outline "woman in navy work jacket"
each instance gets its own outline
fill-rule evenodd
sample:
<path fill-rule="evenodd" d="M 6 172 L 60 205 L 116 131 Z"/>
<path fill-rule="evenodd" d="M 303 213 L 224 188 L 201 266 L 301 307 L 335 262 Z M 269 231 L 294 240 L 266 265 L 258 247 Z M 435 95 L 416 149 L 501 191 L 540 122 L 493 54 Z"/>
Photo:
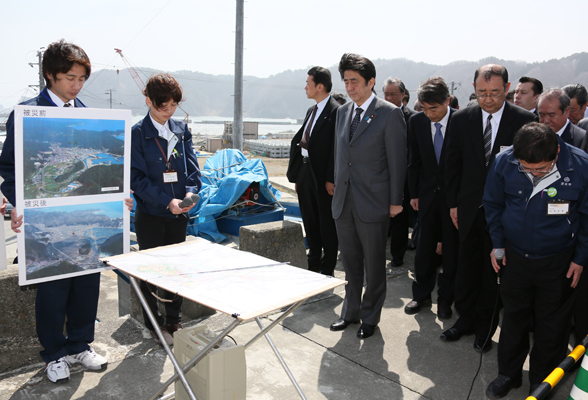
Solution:
<path fill-rule="evenodd" d="M 131 168 L 131 187 L 137 202 L 134 224 L 140 250 L 178 243 L 185 241 L 189 217 L 188 212 L 194 205 L 182 208 L 179 204 L 184 198 L 199 192 L 201 185 L 201 176 L 197 160 L 192 147 L 192 136 L 186 124 L 171 118 L 182 99 L 182 90 L 178 82 L 170 74 L 162 73 L 151 77 L 148 81 L 144 93 L 147 105 L 150 109 L 148 115 L 132 127 Z M 163 293 L 166 313 L 165 320 L 158 310 L 155 287 L 141 280 L 141 289 L 153 314 L 156 318 L 168 345 L 173 345 L 173 332 L 181 328 L 181 310 L 182 298 L 166 291 Z M 161 344 L 144 309 L 143 312 L 145 324 L 156 341 Z"/>

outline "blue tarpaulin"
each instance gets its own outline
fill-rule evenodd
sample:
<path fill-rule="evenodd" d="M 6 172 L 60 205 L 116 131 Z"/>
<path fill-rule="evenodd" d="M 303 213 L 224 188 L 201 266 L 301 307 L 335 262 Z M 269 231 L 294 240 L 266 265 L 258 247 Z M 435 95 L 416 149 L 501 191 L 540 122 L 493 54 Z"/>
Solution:
<path fill-rule="evenodd" d="M 188 235 L 200 236 L 218 243 L 226 239 L 218 230 L 215 220 L 220 217 L 227 209 L 229 214 L 238 212 L 231 208 L 253 182 L 259 182 L 260 192 L 264 199 L 260 199 L 259 203 L 274 203 L 280 200 L 282 194 L 269 183 L 267 171 L 261 159 L 248 159 L 241 151 L 233 149 L 226 149 L 218 152 L 207 160 L 205 164 L 201 169 L 202 177 L 202 187 L 200 191 L 200 201 L 190 212 L 191 219 L 188 228 Z"/>

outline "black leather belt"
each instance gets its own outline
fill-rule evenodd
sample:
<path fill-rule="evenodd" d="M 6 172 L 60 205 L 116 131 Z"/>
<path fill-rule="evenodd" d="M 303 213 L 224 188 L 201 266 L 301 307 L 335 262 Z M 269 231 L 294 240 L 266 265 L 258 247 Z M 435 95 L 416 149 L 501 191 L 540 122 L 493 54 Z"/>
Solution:
<path fill-rule="evenodd" d="M 310 163 L 310 161 L 309 157 L 304 157 L 303 155 L 303 163 Z"/>

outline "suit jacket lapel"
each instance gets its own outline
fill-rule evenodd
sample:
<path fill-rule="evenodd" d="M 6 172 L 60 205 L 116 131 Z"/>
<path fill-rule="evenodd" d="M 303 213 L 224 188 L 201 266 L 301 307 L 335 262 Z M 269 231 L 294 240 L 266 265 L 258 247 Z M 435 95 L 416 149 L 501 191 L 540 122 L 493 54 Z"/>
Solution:
<path fill-rule="evenodd" d="M 440 159 L 439 167 L 445 166 L 444 165 L 445 154 L 446 150 L 448 141 L 448 136 L 450 132 L 449 129 L 450 123 L 452 118 L 452 114 L 456 111 L 454 110 L 456 109 L 450 108 L 449 113 L 449 117 L 447 122 L 447 126 L 445 128 L 445 132 L 442 149 Z"/>
<path fill-rule="evenodd" d="M 345 143 L 349 143 L 349 139 L 351 119 L 351 114 L 353 110 L 353 102 L 350 102 L 340 108 L 341 111 L 345 110 L 343 115 L 342 116 L 342 120 L 344 124 L 340 132 L 343 136 L 345 140 Z"/>
<path fill-rule="evenodd" d="M 469 136 L 472 142 L 472 148 L 478 159 L 481 167 L 485 169 L 484 140 L 483 142 L 482 115 L 482 111 L 480 107 L 476 105 L 475 109 L 470 118 L 469 125 L 470 123 L 469 130 L 471 132 Z"/>
<path fill-rule="evenodd" d="M 512 116 L 513 116 L 510 104 L 507 102 L 505 102 L 505 107 L 501 119 L 492 150 L 490 161 L 494 158 L 497 153 L 499 153 L 501 146 L 511 145 L 509 138 L 513 130 L 510 127 L 512 123 Z"/>
<path fill-rule="evenodd" d="M 332 107 L 331 101 L 333 101 L 332 97 L 326 104 L 320 115 L 315 116 L 316 120 L 316 121 L 315 125 L 312 130 L 310 138 L 309 147 L 313 142 L 317 139 L 315 139 L 319 132 L 321 127 L 330 114 Z"/>
<path fill-rule="evenodd" d="M 367 109 L 358 127 L 353 136 L 352 142 L 357 140 L 357 139 L 365 130 L 372 121 L 374 119 L 378 116 L 376 111 L 379 105 L 377 104 L 380 98 L 374 97 L 371 104 Z M 349 121 L 349 125 L 352 123 Z"/>

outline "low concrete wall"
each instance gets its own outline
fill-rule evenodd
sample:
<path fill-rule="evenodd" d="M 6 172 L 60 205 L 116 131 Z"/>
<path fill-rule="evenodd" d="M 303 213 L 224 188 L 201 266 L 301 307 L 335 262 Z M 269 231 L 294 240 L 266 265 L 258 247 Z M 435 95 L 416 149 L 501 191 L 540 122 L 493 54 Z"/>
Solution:
<path fill-rule="evenodd" d="M 123 316 L 128 314 L 137 321 L 144 324 L 142 312 L 142 307 L 139 298 L 129 283 L 119 275 L 118 282 L 119 316 Z M 184 299 L 182 306 L 182 317 L 183 321 L 189 321 L 201 318 L 201 317 L 214 314 L 215 310 L 209 308 L 198 303 Z M 158 302 L 161 314 L 165 316 L 165 306 L 162 302 Z M 138 245 L 131 245 L 131 251 L 138 251 Z M 195 236 L 187 236 L 187 241 L 194 240 Z M 158 288 L 158 296 L 163 298 L 163 294 L 160 294 Z M 126 274 L 122 273 L 127 279 L 129 278 Z"/>
<path fill-rule="evenodd" d="M 38 341 L 36 333 L 35 312 L 36 284 L 21 288 L 18 284 L 18 265 L 10 264 L 8 269 L 0 272 L 0 374 L 12 370 L 41 361 L 39 353 L 42 349 Z"/>
<path fill-rule="evenodd" d="M 308 269 L 308 265 L 302 232 L 302 228 L 300 224 L 290 221 L 285 220 L 254 225 L 242 226 L 239 233 L 239 249 L 253 253 L 274 260 L 282 262 L 290 262 L 291 265 L 305 269 Z"/>

